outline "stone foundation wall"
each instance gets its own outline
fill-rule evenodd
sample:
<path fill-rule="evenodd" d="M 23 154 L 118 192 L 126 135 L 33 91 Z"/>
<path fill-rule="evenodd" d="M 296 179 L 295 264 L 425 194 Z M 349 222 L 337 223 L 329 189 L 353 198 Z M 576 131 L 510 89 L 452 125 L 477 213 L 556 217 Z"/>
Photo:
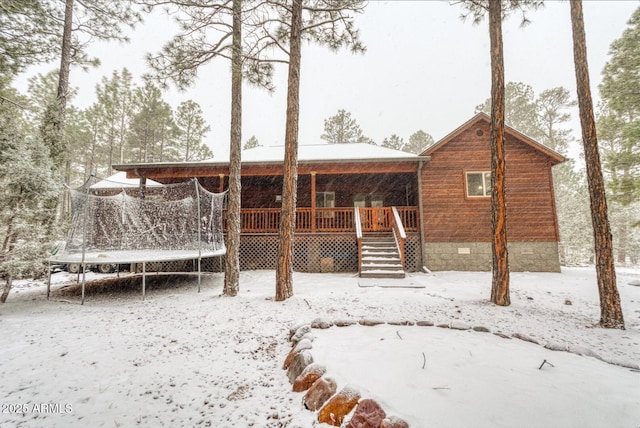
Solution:
<path fill-rule="evenodd" d="M 492 264 L 491 244 L 475 242 L 446 242 L 442 243 L 426 243 L 424 250 L 426 266 L 431 270 L 436 271 L 448 270 L 455 271 L 490 271 Z M 554 242 L 509 242 L 508 247 L 510 271 L 560 272 L 558 244 Z"/>

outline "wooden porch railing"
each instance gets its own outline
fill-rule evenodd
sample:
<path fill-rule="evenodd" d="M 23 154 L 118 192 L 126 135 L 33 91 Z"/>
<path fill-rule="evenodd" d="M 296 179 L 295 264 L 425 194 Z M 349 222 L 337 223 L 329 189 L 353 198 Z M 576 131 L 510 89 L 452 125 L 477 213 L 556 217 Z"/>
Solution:
<path fill-rule="evenodd" d="M 353 207 L 323 208 L 315 208 L 316 215 L 314 220 L 311 207 L 302 207 L 296 209 L 296 232 L 308 233 L 323 232 L 351 232 L 355 230 L 354 215 L 355 211 Z M 278 233 L 281 209 L 277 208 L 248 208 L 241 210 L 241 233 Z M 376 207 L 374 208 L 360 208 L 362 231 L 392 231 L 392 207 Z M 418 211 L 416 207 L 397 207 L 398 215 L 406 231 L 418 231 Z M 226 211 L 224 217 L 224 227 L 226 231 Z"/>
<path fill-rule="evenodd" d="M 404 270 L 405 265 L 405 261 L 404 244 L 406 239 L 406 235 L 404 227 L 400 217 L 399 212 L 396 207 L 392 207 L 392 228 L 396 242 L 396 244 L 400 254 L 401 264 Z"/>
<path fill-rule="evenodd" d="M 363 234 L 361 224 L 360 211 L 360 207 L 354 207 L 354 217 L 356 236 L 357 243 L 358 261 L 358 273 L 361 274 L 362 260 L 362 244 Z"/>

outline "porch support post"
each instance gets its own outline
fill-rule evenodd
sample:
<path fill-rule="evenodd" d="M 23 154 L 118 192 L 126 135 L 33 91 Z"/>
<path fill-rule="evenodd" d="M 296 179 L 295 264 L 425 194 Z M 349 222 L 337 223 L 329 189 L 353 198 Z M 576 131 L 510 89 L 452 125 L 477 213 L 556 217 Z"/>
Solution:
<path fill-rule="evenodd" d="M 424 161 L 420 160 L 418 166 L 417 175 L 418 193 L 418 197 L 419 211 L 418 209 L 419 220 L 418 224 L 419 228 L 420 254 L 420 258 L 422 266 L 419 267 L 420 269 L 424 266 L 426 266 L 424 240 L 424 211 L 423 200 L 422 177 L 423 162 Z"/>
<path fill-rule="evenodd" d="M 311 220 L 310 218 L 311 224 L 311 232 L 314 233 L 316 232 L 316 171 L 310 171 L 311 183 Z"/>
<path fill-rule="evenodd" d="M 219 175 L 219 193 L 222 193 L 224 190 L 224 175 L 225 174 L 221 173 Z"/>

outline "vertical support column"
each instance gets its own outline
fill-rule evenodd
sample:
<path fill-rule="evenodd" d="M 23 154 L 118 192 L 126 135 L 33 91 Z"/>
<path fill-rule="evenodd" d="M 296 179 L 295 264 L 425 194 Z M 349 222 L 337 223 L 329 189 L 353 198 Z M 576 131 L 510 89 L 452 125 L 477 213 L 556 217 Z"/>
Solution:
<path fill-rule="evenodd" d="M 201 241 L 202 234 L 201 211 L 199 185 L 198 179 L 194 179 L 196 198 L 197 210 L 196 227 L 196 231 L 198 238 L 198 257 L 197 261 L 198 271 L 198 283 L 197 292 L 200 293 L 201 289 L 201 271 L 202 239 Z"/>
<path fill-rule="evenodd" d="M 140 197 L 141 199 L 145 199 L 146 195 L 146 177 L 144 176 L 140 176 L 139 185 Z"/>
<path fill-rule="evenodd" d="M 219 176 L 219 193 L 222 193 L 224 190 L 224 173 L 221 173 L 217 176 Z"/>
<path fill-rule="evenodd" d="M 423 266 L 427 266 L 426 253 L 424 234 L 424 213 L 423 196 L 422 177 L 423 167 L 424 165 L 422 160 L 420 160 L 418 165 L 417 174 L 418 196 L 418 214 L 419 218 L 418 225 L 419 231 L 420 253 L 420 257 L 421 265 L 417 268 L 421 269 Z"/>
<path fill-rule="evenodd" d="M 52 274 L 51 269 L 51 263 L 49 260 L 48 267 L 48 272 L 47 291 L 47 300 L 51 299 L 50 298 L 51 279 Z"/>
<path fill-rule="evenodd" d="M 85 294 L 86 278 L 85 274 L 86 270 L 86 263 L 85 259 L 86 253 L 87 226 L 87 213 L 89 201 L 88 197 L 90 188 L 89 183 L 87 183 L 87 188 L 86 188 L 84 205 L 83 210 L 83 223 L 82 246 L 82 252 L 81 261 L 80 265 L 82 269 L 82 292 L 81 305 L 83 305 L 85 300 Z M 93 174 L 91 174 L 89 179 L 93 178 Z"/>
<path fill-rule="evenodd" d="M 310 218 L 311 224 L 311 232 L 314 233 L 316 232 L 316 171 L 311 171 L 310 173 L 311 181 L 310 179 L 311 185 L 311 220 Z"/>
<path fill-rule="evenodd" d="M 146 262 L 143 261 L 142 264 L 142 296 L 143 300 L 145 300 L 146 292 Z"/>

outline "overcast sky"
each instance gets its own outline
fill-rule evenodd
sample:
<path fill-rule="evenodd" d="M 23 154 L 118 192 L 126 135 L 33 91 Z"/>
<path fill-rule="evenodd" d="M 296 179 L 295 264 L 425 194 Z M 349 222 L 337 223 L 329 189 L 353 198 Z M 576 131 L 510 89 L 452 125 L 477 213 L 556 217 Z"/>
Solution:
<path fill-rule="evenodd" d="M 341 109 L 349 111 L 367 136 L 379 144 L 386 137 L 396 133 L 406 141 L 416 130 L 424 130 L 438 140 L 470 118 L 476 106 L 490 96 L 490 65 L 487 21 L 475 26 L 460 19 L 462 8 L 445 1 L 370 1 L 364 13 L 357 16 L 356 21 L 367 50 L 365 54 L 353 55 L 347 51 L 331 52 L 324 48 L 304 44 L 302 54 L 299 144 L 321 144 L 324 120 Z M 575 94 L 569 2 L 547 0 L 543 9 L 528 13 L 531 24 L 521 29 L 519 15 L 509 18 L 504 24 L 505 81 L 518 81 L 532 86 L 536 93 L 562 85 Z M 81 91 L 73 104 L 87 108 L 95 99 L 95 84 L 115 69 L 128 68 L 137 79 L 147 70 L 144 58 L 146 52 L 159 50 L 170 36 L 172 26 L 167 17 L 153 15 L 132 32 L 130 44 L 94 44 L 90 52 L 101 58 L 102 66 L 87 73 L 72 69 L 71 84 Z M 225 60 L 201 68 L 195 87 L 181 93 L 171 89 L 164 97 L 175 108 L 181 101 L 192 99 L 200 104 L 212 129 L 206 140 L 216 155 L 228 152 L 230 105 L 230 67 Z M 640 1 L 585 1 L 583 2 L 591 82 L 595 97 L 611 42 L 620 37 L 633 11 L 640 6 Z M 243 91 L 243 143 L 254 134 L 264 146 L 283 144 L 286 106 L 286 65 L 276 67 L 276 91 L 271 94 L 245 84 Z"/>

